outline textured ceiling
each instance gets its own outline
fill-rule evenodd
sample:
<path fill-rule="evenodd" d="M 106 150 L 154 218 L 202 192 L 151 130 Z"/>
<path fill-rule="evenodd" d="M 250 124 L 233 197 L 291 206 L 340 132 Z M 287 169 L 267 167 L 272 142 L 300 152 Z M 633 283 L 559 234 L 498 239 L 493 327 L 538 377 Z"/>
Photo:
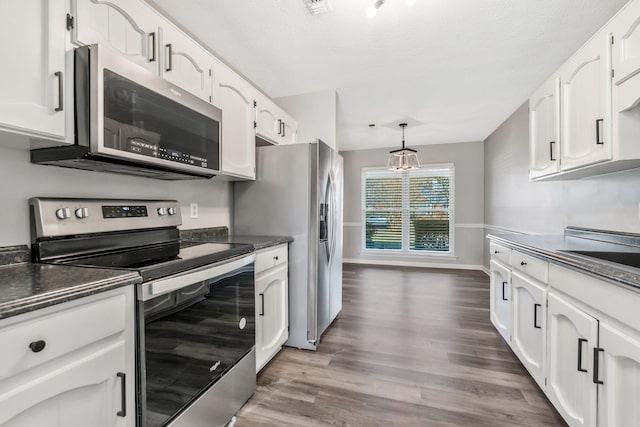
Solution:
<path fill-rule="evenodd" d="M 270 96 L 277 97 L 328 89 L 338 92 L 338 146 L 342 150 L 388 147 L 400 145 L 401 131 L 394 125 L 407 118 L 406 140 L 408 146 L 483 140 L 499 125 L 566 59 L 607 21 L 628 0 L 419 0 L 411 7 L 402 0 L 387 0 L 374 19 L 366 18 L 365 11 L 373 0 L 332 0 L 333 12 L 314 16 L 309 14 L 303 0 L 151 0 Z"/>

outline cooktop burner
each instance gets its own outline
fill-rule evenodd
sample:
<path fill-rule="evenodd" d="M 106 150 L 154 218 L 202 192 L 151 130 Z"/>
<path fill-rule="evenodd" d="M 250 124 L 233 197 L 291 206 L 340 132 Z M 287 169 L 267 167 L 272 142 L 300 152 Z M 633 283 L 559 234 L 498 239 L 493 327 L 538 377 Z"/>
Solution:
<path fill-rule="evenodd" d="M 179 247 L 175 246 L 178 251 L 176 255 L 155 259 L 141 261 L 137 255 L 138 251 L 145 251 L 144 248 L 117 253 L 113 253 L 90 256 L 59 262 L 66 265 L 107 268 L 113 268 L 137 271 L 145 281 L 178 273 L 253 252 L 253 245 L 237 244 L 182 242 Z"/>

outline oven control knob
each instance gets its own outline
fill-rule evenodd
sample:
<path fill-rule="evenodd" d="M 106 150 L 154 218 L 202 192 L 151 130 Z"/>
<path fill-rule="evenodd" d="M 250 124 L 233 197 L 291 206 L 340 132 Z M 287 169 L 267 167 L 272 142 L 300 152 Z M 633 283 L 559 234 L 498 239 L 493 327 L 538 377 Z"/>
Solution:
<path fill-rule="evenodd" d="M 158 215 L 163 216 L 167 214 L 167 212 L 166 208 L 162 207 L 160 208 L 158 208 L 157 211 Z"/>
<path fill-rule="evenodd" d="M 57 218 L 61 220 L 67 219 L 70 218 L 71 214 L 71 212 L 69 208 L 58 208 L 55 213 Z"/>
<path fill-rule="evenodd" d="M 75 216 L 80 219 L 86 218 L 90 215 L 89 214 L 88 208 L 77 208 L 75 211 Z"/>
<path fill-rule="evenodd" d="M 169 207 L 168 210 L 168 214 L 171 215 L 175 215 L 177 213 L 176 208 L 172 207 Z"/>

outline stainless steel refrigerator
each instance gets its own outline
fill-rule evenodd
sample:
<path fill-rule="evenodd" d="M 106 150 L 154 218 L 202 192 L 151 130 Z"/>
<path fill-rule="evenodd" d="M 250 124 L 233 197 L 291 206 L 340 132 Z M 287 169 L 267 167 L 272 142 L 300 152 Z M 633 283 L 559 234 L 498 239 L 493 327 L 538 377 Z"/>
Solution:
<path fill-rule="evenodd" d="M 234 182 L 234 212 L 233 233 L 238 234 L 267 235 L 291 235 L 295 240 L 289 245 L 289 338 L 285 345 L 304 349 L 315 350 L 323 333 L 342 309 L 342 219 L 343 165 L 342 156 L 320 140 L 313 143 L 258 147 L 256 159 L 257 175 L 256 182 Z"/>

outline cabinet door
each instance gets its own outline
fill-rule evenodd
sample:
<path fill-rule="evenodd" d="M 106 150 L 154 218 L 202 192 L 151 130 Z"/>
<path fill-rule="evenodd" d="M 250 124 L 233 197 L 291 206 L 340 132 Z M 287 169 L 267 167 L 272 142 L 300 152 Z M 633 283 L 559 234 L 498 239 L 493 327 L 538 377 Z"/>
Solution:
<path fill-rule="evenodd" d="M 211 69 L 213 60 L 211 55 L 182 32 L 167 22 L 160 28 L 161 36 L 161 76 L 172 83 L 208 102 L 212 102 Z"/>
<path fill-rule="evenodd" d="M 511 293 L 510 272 L 508 268 L 492 260 L 490 263 L 490 319 L 498 331 L 508 343 L 511 341 L 511 330 L 510 326 L 511 322 Z"/>
<path fill-rule="evenodd" d="M 598 402 L 599 426 L 621 427 L 626 426 L 640 426 L 640 410 L 637 405 L 640 400 L 640 338 L 630 336 L 603 322 L 600 326 L 599 347 L 604 351 L 598 351 L 599 357 L 599 372 L 596 380 L 602 381 L 598 395 Z"/>
<path fill-rule="evenodd" d="M 611 47 L 609 33 L 601 32 L 564 64 L 560 71 L 561 91 L 561 141 L 561 170 L 568 170 L 610 159 L 612 150 L 611 135 Z"/>
<path fill-rule="evenodd" d="M 222 109 L 222 163 L 221 168 L 224 174 L 252 179 L 255 179 L 255 138 L 253 101 L 255 97 L 254 89 L 243 79 L 225 65 L 216 61 L 213 68 L 214 104 Z"/>
<path fill-rule="evenodd" d="M 593 357 L 593 349 L 597 346 L 598 330 L 598 321 L 550 291 L 548 299 L 549 338 L 547 395 L 558 411 L 570 426 L 596 426 L 597 389 L 592 381 Z"/>
<path fill-rule="evenodd" d="M 612 34 L 614 38 L 612 57 L 612 62 L 615 73 L 614 81 L 616 85 L 620 85 L 631 78 L 637 75 L 640 71 L 640 2 L 636 1 L 632 1 L 613 19 L 607 28 Z"/>
<path fill-rule="evenodd" d="M 289 116 L 286 116 L 283 125 L 282 137 L 285 144 L 293 144 L 297 143 L 297 124 L 295 120 Z"/>
<path fill-rule="evenodd" d="M 514 271 L 511 276 L 511 282 L 513 297 L 513 308 L 512 349 L 542 389 L 544 389 L 544 364 L 545 360 L 546 328 L 546 290 L 532 279 Z"/>
<path fill-rule="evenodd" d="M 133 391 L 134 373 L 126 371 L 126 362 L 125 341 L 119 341 L 89 353 L 79 352 L 70 354 L 56 363 L 52 363 L 43 370 L 35 370 L 21 377 L 19 385 L 7 389 L 8 381 L 0 383 L 0 424 L 6 427 L 35 426 L 76 427 L 93 426 L 91 427 L 135 426 L 135 413 L 132 402 L 127 408 L 122 408 L 123 400 L 133 399 L 133 396 L 123 396 L 123 390 Z M 123 378 L 118 373 L 128 373 Z"/>
<path fill-rule="evenodd" d="M 286 265 L 276 269 L 258 278 L 256 285 L 257 296 L 256 301 L 256 362 L 258 371 L 279 351 L 288 337 L 288 269 Z"/>
<path fill-rule="evenodd" d="M 560 82 L 557 77 L 553 77 L 542 86 L 529 100 L 529 127 L 530 131 L 529 140 L 529 171 L 531 179 L 548 175 L 559 171 L 560 139 L 559 114 L 560 110 L 559 95 Z"/>
<path fill-rule="evenodd" d="M 124 54 L 132 61 L 146 68 L 157 75 L 159 70 L 158 51 L 158 36 L 157 31 L 159 20 L 153 11 L 141 1 L 117 0 L 72 0 L 72 13 L 75 19 L 75 25 L 71 34 L 71 41 L 77 45 L 85 45 L 97 43 L 108 46 Z"/>
<path fill-rule="evenodd" d="M 74 110 L 71 105 L 72 93 L 65 99 L 65 93 L 69 88 L 66 81 L 65 54 L 66 30 L 64 23 L 66 11 L 64 1 L 27 0 L 3 2 L 0 17 L 0 36 L 3 42 L 0 48 L 0 55 L 3 59 L 2 64 L 2 78 L 0 78 L 0 127 L 21 133 L 61 140 L 65 139 L 67 131 L 65 112 Z"/>
<path fill-rule="evenodd" d="M 282 132 L 282 129 L 280 125 L 281 120 L 277 106 L 272 101 L 262 94 L 257 94 L 256 97 L 255 113 L 256 123 L 256 135 L 265 139 L 275 144 L 279 144 L 282 142 L 280 136 Z"/>

